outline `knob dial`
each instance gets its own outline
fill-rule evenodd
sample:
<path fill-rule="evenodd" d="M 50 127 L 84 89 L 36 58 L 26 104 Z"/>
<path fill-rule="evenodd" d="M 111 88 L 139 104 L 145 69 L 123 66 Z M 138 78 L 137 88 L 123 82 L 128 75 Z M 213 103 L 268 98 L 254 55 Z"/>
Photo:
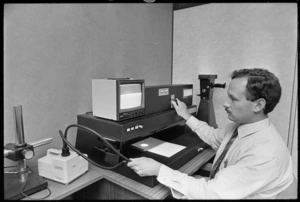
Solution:
<path fill-rule="evenodd" d="M 30 150 L 26 149 L 22 151 L 22 152 L 24 156 L 26 160 L 27 158 L 27 160 L 32 158 L 34 154 L 32 150 Z"/>

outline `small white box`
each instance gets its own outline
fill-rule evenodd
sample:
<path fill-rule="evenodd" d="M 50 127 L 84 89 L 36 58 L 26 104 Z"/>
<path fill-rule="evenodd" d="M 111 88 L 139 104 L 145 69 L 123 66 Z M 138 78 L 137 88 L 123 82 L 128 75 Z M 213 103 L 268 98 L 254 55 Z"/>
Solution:
<path fill-rule="evenodd" d="M 70 155 L 65 157 L 61 156 L 61 150 L 53 149 L 48 149 L 47 151 L 47 155 L 39 159 L 38 160 L 38 167 L 39 175 L 46 178 L 65 184 L 68 184 L 80 176 L 87 172 L 88 168 L 88 161 L 83 158 L 83 157 L 78 155 L 76 152 L 70 151 Z"/>

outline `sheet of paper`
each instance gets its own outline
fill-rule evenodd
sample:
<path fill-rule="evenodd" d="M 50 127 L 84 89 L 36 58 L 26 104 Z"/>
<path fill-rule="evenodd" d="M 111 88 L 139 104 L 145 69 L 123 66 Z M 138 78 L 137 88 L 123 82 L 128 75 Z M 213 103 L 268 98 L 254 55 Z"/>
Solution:
<path fill-rule="evenodd" d="M 142 140 L 131 145 L 138 149 L 142 150 L 143 151 L 147 151 L 165 142 L 161 140 L 155 138 L 149 137 L 149 138 Z"/>
<path fill-rule="evenodd" d="M 161 155 L 166 157 L 170 157 L 179 152 L 185 148 L 187 147 L 183 146 L 167 142 L 165 142 L 147 151 L 150 152 Z"/>

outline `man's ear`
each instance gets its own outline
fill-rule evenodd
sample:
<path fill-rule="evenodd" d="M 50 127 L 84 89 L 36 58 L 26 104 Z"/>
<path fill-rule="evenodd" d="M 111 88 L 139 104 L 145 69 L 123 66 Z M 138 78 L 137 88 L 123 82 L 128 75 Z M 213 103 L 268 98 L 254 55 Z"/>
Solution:
<path fill-rule="evenodd" d="M 259 98 L 259 99 L 255 101 L 255 104 L 253 108 L 254 112 L 259 112 L 263 110 L 265 108 L 266 104 L 266 100 L 263 98 Z"/>

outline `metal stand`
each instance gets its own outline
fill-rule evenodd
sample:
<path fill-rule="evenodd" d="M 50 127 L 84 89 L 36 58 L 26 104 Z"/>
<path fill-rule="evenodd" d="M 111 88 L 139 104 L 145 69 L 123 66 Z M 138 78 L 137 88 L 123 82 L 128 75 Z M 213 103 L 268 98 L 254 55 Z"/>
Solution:
<path fill-rule="evenodd" d="M 32 170 L 27 169 L 27 174 L 15 172 L 16 173 L 5 173 L 4 176 L 4 198 L 7 200 L 18 200 L 25 197 L 21 194 L 21 190 L 24 186 L 23 192 L 24 194 L 29 195 L 47 188 L 48 184 L 45 180 L 45 179 L 39 176 L 38 173 L 37 169 L 30 169 Z M 24 187 L 25 182 L 26 186 Z"/>
<path fill-rule="evenodd" d="M 216 88 L 225 88 L 226 84 L 227 83 L 221 84 L 214 84 L 214 81 L 217 77 L 217 75 L 198 75 L 198 77 L 200 81 L 200 94 L 198 95 L 201 99 L 198 108 L 197 116 L 196 117 L 200 120 L 207 122 L 211 127 L 217 128 L 214 109 L 213 104 L 213 99 L 212 101 L 213 95 L 213 89 Z"/>
<path fill-rule="evenodd" d="M 16 144 L 8 143 L 4 148 L 4 157 L 14 161 L 18 161 L 18 166 L 17 170 L 4 173 L 4 198 L 11 200 L 17 200 L 26 197 L 21 194 L 22 191 L 25 195 L 29 195 L 41 190 L 47 188 L 48 184 L 45 179 L 39 176 L 38 173 L 37 168 L 30 170 L 26 164 L 26 159 L 32 158 L 34 154 L 33 146 L 25 143 L 24 136 L 23 123 L 22 110 L 22 106 L 13 107 L 15 121 L 16 135 Z"/>

